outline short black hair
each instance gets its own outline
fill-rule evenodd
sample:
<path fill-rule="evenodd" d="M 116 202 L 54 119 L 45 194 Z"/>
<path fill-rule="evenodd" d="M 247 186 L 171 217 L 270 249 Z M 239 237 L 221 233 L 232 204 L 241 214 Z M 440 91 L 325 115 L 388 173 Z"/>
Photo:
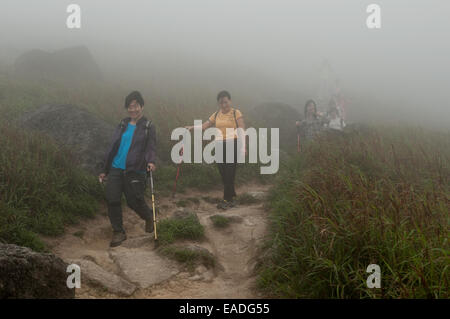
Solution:
<path fill-rule="evenodd" d="M 217 101 L 218 101 L 223 98 L 226 97 L 231 100 L 231 96 L 229 92 L 225 90 L 221 91 L 220 91 L 217 96 Z"/>
<path fill-rule="evenodd" d="M 140 92 L 138 91 L 132 91 L 125 99 L 125 108 L 128 108 L 129 104 L 134 100 L 136 100 L 140 105 L 142 108 L 144 105 L 144 101 L 142 96 Z"/>
<path fill-rule="evenodd" d="M 304 111 L 304 115 L 306 119 L 307 111 L 307 109 L 308 105 L 312 103 L 314 105 L 315 113 L 315 117 L 317 117 L 317 106 L 314 100 L 311 99 L 309 100 L 305 103 Z"/>

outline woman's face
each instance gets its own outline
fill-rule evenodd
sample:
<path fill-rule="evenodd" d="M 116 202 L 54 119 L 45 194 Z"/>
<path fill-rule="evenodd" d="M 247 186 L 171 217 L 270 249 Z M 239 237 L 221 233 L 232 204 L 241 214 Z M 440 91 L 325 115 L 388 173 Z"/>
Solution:
<path fill-rule="evenodd" d="M 221 109 L 229 109 L 227 108 L 231 107 L 231 100 L 227 97 L 224 97 L 220 98 L 220 99 L 218 103 Z"/>
<path fill-rule="evenodd" d="M 310 116 L 314 116 L 315 114 L 315 107 L 313 103 L 309 103 L 307 107 L 307 115 Z"/>
<path fill-rule="evenodd" d="M 135 120 L 141 117 L 143 111 L 143 107 L 135 100 L 132 100 L 127 109 L 130 117 L 131 117 L 132 120 Z"/>

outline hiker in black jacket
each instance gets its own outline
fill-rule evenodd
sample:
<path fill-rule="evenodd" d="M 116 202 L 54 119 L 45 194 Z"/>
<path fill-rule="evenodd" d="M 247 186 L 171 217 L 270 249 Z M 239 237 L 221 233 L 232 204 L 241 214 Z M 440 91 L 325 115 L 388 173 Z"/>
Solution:
<path fill-rule="evenodd" d="M 100 183 L 106 180 L 105 192 L 108 209 L 108 213 L 113 229 L 113 236 L 110 244 L 111 248 L 119 245 L 127 238 L 123 227 L 121 201 L 122 192 L 125 194 L 127 205 L 137 213 L 145 222 L 145 231 L 150 233 L 153 232 L 153 213 L 145 201 L 144 194 L 146 179 L 146 171 L 155 170 L 156 150 L 156 138 L 155 129 L 152 123 L 143 116 L 143 112 L 144 100 L 139 92 L 135 91 L 127 96 L 125 100 L 125 106 L 130 116 L 122 120 L 114 133 L 111 145 L 105 157 L 103 172 L 99 176 Z"/>

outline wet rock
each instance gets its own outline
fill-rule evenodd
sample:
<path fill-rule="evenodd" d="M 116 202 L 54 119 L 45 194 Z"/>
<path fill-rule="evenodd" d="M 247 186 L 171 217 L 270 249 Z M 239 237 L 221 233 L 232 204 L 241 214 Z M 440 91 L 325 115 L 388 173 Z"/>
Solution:
<path fill-rule="evenodd" d="M 195 271 L 197 274 L 201 274 L 207 271 L 207 268 L 205 266 L 201 265 L 200 265 L 196 267 Z"/>
<path fill-rule="evenodd" d="M 209 282 L 213 281 L 213 280 L 215 276 L 214 272 L 212 271 L 214 270 L 208 270 L 208 271 L 202 274 L 203 278 L 204 281 Z"/>
<path fill-rule="evenodd" d="M 110 251 L 111 257 L 119 267 L 126 278 L 133 283 L 144 289 L 167 280 L 180 272 L 177 265 L 174 261 L 159 256 L 155 251 L 146 249 L 130 249 L 123 247 L 119 247 Z"/>
<path fill-rule="evenodd" d="M 70 262 L 80 266 L 81 274 L 81 285 L 83 285 L 83 280 L 86 280 L 92 284 L 98 286 L 100 286 L 108 291 L 108 292 L 124 296 L 129 296 L 133 294 L 136 289 L 135 285 L 112 273 L 106 271 L 102 268 L 93 262 L 89 260 L 73 260 Z"/>
<path fill-rule="evenodd" d="M 195 275 L 188 278 L 188 279 L 192 281 L 199 281 L 203 279 L 203 277 L 199 275 Z"/>
<path fill-rule="evenodd" d="M 125 241 L 121 244 L 122 247 L 131 248 L 138 248 L 148 246 L 150 246 L 154 244 L 154 239 L 153 235 L 149 235 L 151 236 L 141 236 L 133 238 L 130 238 Z"/>
<path fill-rule="evenodd" d="M 267 195 L 267 193 L 266 192 L 258 191 L 251 191 L 253 192 L 248 192 L 248 194 L 252 196 L 254 198 L 258 200 L 265 200 Z"/>
<path fill-rule="evenodd" d="M 70 149 L 75 156 L 74 161 L 83 168 L 94 174 L 99 173 L 102 167 L 105 155 L 109 147 L 115 127 L 102 119 L 98 116 L 79 106 L 67 104 L 68 105 L 44 105 L 21 116 L 17 122 L 18 126 L 28 130 L 34 130 L 48 135 L 58 144 L 63 147 Z"/>
<path fill-rule="evenodd" d="M 28 51 L 24 53 L 16 59 L 14 66 L 16 74 L 23 77 L 44 80 L 51 80 L 66 83 L 64 84 L 76 85 L 87 80 L 95 81 L 99 81 L 103 79 L 102 72 L 87 47 L 83 46 L 75 46 L 51 52 L 42 51 L 37 49 Z"/>
<path fill-rule="evenodd" d="M 10 244 L 0 244 L 0 299 L 7 298 L 75 298 L 75 290 L 67 287 L 67 278 L 69 274 L 66 272 L 68 264 L 58 257 L 52 254 L 37 253 L 28 248 Z"/>

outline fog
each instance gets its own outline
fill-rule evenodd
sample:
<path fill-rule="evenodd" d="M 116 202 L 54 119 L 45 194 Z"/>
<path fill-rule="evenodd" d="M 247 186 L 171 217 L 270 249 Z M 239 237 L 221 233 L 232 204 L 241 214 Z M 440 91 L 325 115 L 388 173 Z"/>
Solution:
<path fill-rule="evenodd" d="M 450 58 L 450 2 L 443 0 L 412 1 L 408 0 L 285 1 L 265 0 L 196 0 L 112 1 L 96 0 L 48 1 L 0 0 L 0 65 L 12 65 L 16 57 L 30 49 L 54 50 L 77 45 L 86 45 L 109 80 L 132 86 L 151 82 L 168 94 L 181 90 L 216 92 L 224 88 L 229 89 L 235 102 L 257 103 L 265 101 L 277 101 L 289 103 L 300 110 L 308 97 L 316 98 L 321 79 L 323 61 L 328 61 L 332 69 L 331 76 L 338 80 L 346 97 L 350 102 L 349 118 L 355 121 L 377 119 L 401 121 L 444 127 L 450 127 L 450 95 L 449 90 Z M 81 6 L 81 29 L 68 29 L 66 8 L 71 2 Z M 381 29 L 367 29 L 367 5 L 375 3 L 381 7 Z"/>

